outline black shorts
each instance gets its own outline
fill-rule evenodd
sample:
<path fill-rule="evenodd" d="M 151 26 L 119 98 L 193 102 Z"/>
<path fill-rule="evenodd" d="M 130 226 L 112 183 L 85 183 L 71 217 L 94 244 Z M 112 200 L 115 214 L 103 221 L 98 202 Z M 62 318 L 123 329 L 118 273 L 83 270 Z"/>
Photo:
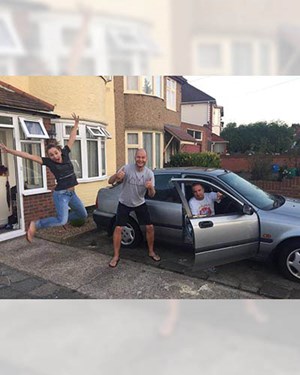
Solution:
<path fill-rule="evenodd" d="M 116 226 L 124 226 L 127 224 L 130 214 L 130 212 L 134 211 L 137 217 L 138 221 L 140 225 L 148 225 L 152 224 L 148 208 L 145 202 L 144 204 L 143 204 L 137 207 L 129 207 L 119 202 L 117 210 L 116 221 Z"/>

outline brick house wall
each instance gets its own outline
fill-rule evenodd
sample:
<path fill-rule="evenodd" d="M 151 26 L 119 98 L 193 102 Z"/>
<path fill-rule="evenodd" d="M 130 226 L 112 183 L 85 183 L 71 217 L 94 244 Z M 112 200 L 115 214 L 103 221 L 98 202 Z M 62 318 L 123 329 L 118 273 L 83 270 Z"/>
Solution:
<path fill-rule="evenodd" d="M 176 111 L 173 111 L 166 108 L 166 99 L 159 98 L 154 96 L 137 93 L 124 93 L 124 76 L 114 76 L 115 108 L 116 120 L 116 133 L 117 137 L 116 142 L 116 154 L 117 166 L 118 168 L 125 164 L 125 130 L 134 130 L 141 131 L 145 130 L 154 131 L 164 131 L 164 125 L 167 124 L 174 125 L 180 127 L 181 121 L 180 107 L 181 105 L 181 85 L 176 81 Z M 166 76 L 164 79 L 164 98 L 166 98 Z"/>
<path fill-rule="evenodd" d="M 197 153 L 201 152 L 201 145 L 200 143 L 196 145 L 184 144 L 181 149 L 181 152 L 192 153 Z"/>
<path fill-rule="evenodd" d="M 198 141 L 198 151 L 196 152 L 204 152 L 208 151 L 208 143 L 210 131 L 210 129 L 197 125 L 191 124 L 184 122 L 181 123 L 181 128 L 185 131 L 187 131 L 187 129 L 191 129 L 197 131 L 201 131 L 202 135 L 202 139 L 199 143 Z"/>
<path fill-rule="evenodd" d="M 124 80 L 123 76 L 114 76 L 114 83 L 115 105 L 115 116 L 116 138 L 116 164 L 118 170 L 121 166 L 125 164 L 125 108 L 124 85 Z"/>

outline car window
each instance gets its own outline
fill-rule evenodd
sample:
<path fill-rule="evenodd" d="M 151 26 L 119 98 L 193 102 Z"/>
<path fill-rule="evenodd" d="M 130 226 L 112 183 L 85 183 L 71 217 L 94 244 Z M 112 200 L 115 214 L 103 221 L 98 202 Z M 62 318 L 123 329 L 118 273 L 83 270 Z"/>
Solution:
<path fill-rule="evenodd" d="M 257 207 L 264 210 L 268 210 L 276 208 L 282 203 L 278 203 L 278 199 L 274 196 L 266 192 L 242 178 L 236 174 L 231 172 L 227 172 L 219 176 L 219 178 L 230 186 L 249 201 Z"/>
<path fill-rule="evenodd" d="M 181 178 L 180 174 L 158 174 L 160 175 L 155 175 L 155 187 L 156 193 L 154 197 L 150 199 L 147 195 L 146 197 L 147 199 L 177 203 L 181 203 L 181 201 L 176 189 L 171 181 L 172 178 Z"/>

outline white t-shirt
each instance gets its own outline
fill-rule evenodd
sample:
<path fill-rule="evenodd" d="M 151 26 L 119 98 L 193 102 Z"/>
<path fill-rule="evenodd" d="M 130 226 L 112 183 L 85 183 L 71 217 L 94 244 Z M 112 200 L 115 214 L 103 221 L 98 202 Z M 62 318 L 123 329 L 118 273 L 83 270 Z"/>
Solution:
<path fill-rule="evenodd" d="M 215 214 L 214 207 L 214 201 L 217 201 L 217 193 L 213 192 L 209 192 L 211 193 L 204 193 L 204 197 L 202 200 L 198 200 L 194 197 L 193 197 L 189 200 L 189 204 L 192 214 L 192 215 L 196 216 L 201 215 L 210 216 Z"/>

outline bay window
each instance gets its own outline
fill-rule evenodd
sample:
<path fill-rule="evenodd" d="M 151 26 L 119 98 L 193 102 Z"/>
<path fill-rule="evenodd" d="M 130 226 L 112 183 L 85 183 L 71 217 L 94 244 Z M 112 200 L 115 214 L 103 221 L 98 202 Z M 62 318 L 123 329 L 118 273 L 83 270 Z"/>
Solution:
<path fill-rule="evenodd" d="M 153 169 L 162 167 L 162 133 L 156 132 L 129 131 L 128 131 L 126 134 L 126 163 L 135 163 L 135 155 L 136 151 L 140 148 L 144 148 L 147 153 L 147 167 Z"/>
<path fill-rule="evenodd" d="M 76 140 L 73 145 L 70 155 L 70 158 L 74 167 L 75 174 L 79 180 L 83 181 L 88 180 L 86 181 L 102 178 L 106 175 L 106 140 L 112 137 L 103 124 L 81 121 L 78 130 Z M 68 142 L 70 132 L 72 128 L 73 124 L 64 119 L 63 123 L 57 121 L 56 126 L 57 135 L 58 139 L 62 139 L 62 144 L 66 145 Z"/>
<path fill-rule="evenodd" d="M 130 93 L 150 95 L 158 97 L 163 98 L 163 76 L 127 76 L 125 78 L 124 89 L 126 93 Z"/>

